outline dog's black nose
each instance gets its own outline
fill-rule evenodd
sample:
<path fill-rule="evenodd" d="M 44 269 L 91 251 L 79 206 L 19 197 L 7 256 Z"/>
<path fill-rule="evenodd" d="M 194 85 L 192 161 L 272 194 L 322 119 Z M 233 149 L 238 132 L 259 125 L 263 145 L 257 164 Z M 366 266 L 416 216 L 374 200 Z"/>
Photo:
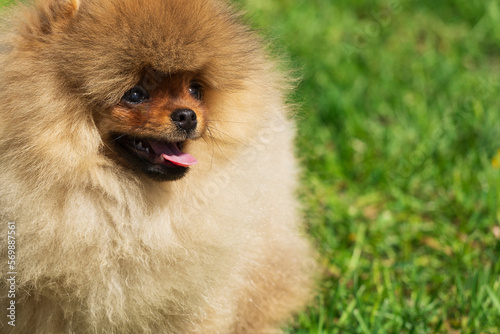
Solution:
<path fill-rule="evenodd" d="M 193 110 L 189 109 L 180 109 L 175 111 L 171 114 L 171 118 L 174 124 L 181 130 L 183 130 L 187 132 L 191 131 L 195 129 L 197 125 L 197 118 L 196 114 Z"/>

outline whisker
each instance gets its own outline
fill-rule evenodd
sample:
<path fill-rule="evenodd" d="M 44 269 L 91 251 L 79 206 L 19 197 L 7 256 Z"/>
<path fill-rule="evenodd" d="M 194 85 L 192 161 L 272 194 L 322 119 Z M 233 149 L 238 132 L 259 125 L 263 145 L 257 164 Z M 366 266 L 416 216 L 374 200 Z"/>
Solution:
<path fill-rule="evenodd" d="M 243 124 L 250 124 L 250 122 L 234 121 L 228 120 L 212 119 L 211 118 L 210 122 L 215 122 L 226 123 Z"/>
<path fill-rule="evenodd" d="M 214 149 L 215 151 L 215 147 L 216 147 L 221 155 L 226 161 L 231 163 L 232 160 L 228 157 L 225 154 L 222 148 L 220 147 L 219 142 L 215 137 L 213 133 L 211 132 L 214 130 L 224 134 L 224 133 L 217 129 L 209 126 L 207 126 L 207 130 L 209 134 L 209 137 L 211 140 L 212 145 L 211 145 Z M 214 156 L 212 153 L 212 161 L 213 163 Z M 231 138 L 229 135 L 225 134 L 226 136 Z"/>
<path fill-rule="evenodd" d="M 215 131 L 219 134 L 229 139 L 225 139 L 221 138 L 224 140 L 227 140 L 235 142 L 239 144 L 246 144 L 240 140 L 238 140 L 231 136 L 225 132 L 219 129 L 219 128 L 207 126 L 207 129 L 210 129 Z M 215 141 L 215 136 L 212 135 L 212 136 L 214 139 Z"/>

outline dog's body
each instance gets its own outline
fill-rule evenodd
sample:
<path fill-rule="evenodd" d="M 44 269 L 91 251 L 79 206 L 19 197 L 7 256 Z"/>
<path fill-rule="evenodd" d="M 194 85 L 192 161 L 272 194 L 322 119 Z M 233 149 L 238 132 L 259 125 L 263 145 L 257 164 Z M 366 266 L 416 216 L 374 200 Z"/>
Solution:
<path fill-rule="evenodd" d="M 3 28 L 0 81 L 3 99 L 0 105 L 0 259 L 2 263 L 0 333 L 185 333 L 279 333 L 279 326 L 310 298 L 310 275 L 314 267 L 308 244 L 300 234 L 294 197 L 296 168 L 292 142 L 294 129 L 283 101 L 285 82 L 262 51 L 259 41 L 240 22 L 236 14 L 223 2 L 191 0 L 41 0 L 35 5 L 13 9 Z M 8 253 L 8 232 L 15 229 L 15 252 Z M 11 276 L 15 277 L 15 297 L 8 293 Z M 15 301 L 14 324 L 6 309 Z M 6 266 L 10 254 L 15 260 L 14 268 Z"/>

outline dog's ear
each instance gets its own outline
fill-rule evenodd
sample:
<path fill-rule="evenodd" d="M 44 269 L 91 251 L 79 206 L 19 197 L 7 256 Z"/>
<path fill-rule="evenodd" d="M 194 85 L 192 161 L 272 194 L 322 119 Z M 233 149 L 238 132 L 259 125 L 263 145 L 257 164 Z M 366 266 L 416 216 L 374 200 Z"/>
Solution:
<path fill-rule="evenodd" d="M 78 12 L 81 0 L 39 0 L 37 3 L 39 26 L 42 33 L 47 35 L 64 28 Z"/>

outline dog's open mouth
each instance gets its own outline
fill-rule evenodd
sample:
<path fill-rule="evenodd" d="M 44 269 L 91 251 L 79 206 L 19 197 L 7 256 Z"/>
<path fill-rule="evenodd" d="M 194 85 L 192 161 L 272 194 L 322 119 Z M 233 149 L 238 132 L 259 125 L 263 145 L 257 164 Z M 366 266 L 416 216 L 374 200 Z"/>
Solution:
<path fill-rule="evenodd" d="M 184 176 L 190 167 L 198 162 L 193 156 L 182 151 L 185 142 L 171 142 L 153 139 L 134 137 L 122 134 L 114 134 L 113 136 L 119 153 L 133 166 L 139 169 L 148 176 L 161 181 L 166 181 L 177 180 Z"/>
<path fill-rule="evenodd" d="M 184 142 L 177 143 L 157 141 L 136 139 L 128 137 L 121 142 L 129 147 L 128 148 L 133 150 L 139 156 L 153 163 L 169 166 L 173 165 L 177 166 L 188 167 L 197 163 L 197 161 L 194 157 L 187 153 L 182 152 L 179 148 L 183 146 Z"/>

